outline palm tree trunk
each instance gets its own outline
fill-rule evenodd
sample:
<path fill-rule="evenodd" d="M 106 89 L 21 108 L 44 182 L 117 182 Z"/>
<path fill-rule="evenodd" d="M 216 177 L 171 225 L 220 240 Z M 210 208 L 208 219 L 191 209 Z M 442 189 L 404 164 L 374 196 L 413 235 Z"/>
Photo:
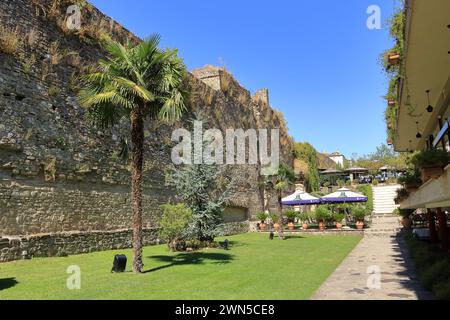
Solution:
<path fill-rule="evenodd" d="M 144 136 L 143 114 L 140 108 L 136 107 L 131 113 L 131 125 L 132 159 L 131 163 L 132 177 L 132 208 L 133 230 L 133 271 L 140 274 L 143 270 L 142 254 L 143 248 L 142 223 L 142 191 L 143 169 Z"/>
<path fill-rule="evenodd" d="M 283 221 L 282 202 L 282 191 L 280 190 L 277 191 L 278 195 L 278 204 L 279 222 L 280 227 L 278 233 L 279 233 L 279 237 L 284 240 L 284 228 Z"/>

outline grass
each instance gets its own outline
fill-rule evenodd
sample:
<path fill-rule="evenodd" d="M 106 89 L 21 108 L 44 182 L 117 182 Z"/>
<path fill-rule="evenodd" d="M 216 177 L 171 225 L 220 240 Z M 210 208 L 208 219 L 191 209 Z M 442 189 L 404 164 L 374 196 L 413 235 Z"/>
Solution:
<path fill-rule="evenodd" d="M 146 247 L 144 251 L 144 262 L 147 273 L 138 275 L 131 272 L 131 250 L 112 251 L 72 256 L 65 258 L 46 258 L 0 264 L 0 299 L 146 299 L 201 300 L 220 299 L 257 300 L 280 299 L 295 300 L 308 299 L 328 277 L 359 242 L 362 237 L 352 236 L 328 236 L 290 237 L 283 241 L 277 240 L 270 241 L 265 234 L 245 234 L 227 238 L 231 241 L 231 250 L 211 249 L 193 253 L 169 253 L 166 245 Z M 78 265 L 81 269 L 81 290 L 68 290 L 65 285 L 69 275 L 65 272 L 70 265 Z M 129 259 L 126 274 L 110 274 L 113 257 L 116 253 L 125 253 Z"/>

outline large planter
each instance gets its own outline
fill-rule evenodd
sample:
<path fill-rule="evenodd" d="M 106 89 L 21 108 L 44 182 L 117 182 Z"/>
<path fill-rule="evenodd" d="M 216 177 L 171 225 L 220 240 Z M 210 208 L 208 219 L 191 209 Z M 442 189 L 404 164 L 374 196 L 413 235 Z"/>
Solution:
<path fill-rule="evenodd" d="M 262 223 L 259 225 L 260 231 L 265 231 L 266 229 L 266 224 L 264 223 Z"/>
<path fill-rule="evenodd" d="M 342 223 L 336 223 L 336 228 L 339 230 L 341 230 L 343 227 Z"/>
<path fill-rule="evenodd" d="M 400 53 L 394 52 L 392 52 L 387 55 L 387 60 L 389 64 L 394 65 L 399 64 L 400 62 L 401 57 Z"/>
<path fill-rule="evenodd" d="M 363 230 L 365 225 L 364 221 L 361 221 L 361 220 L 356 223 L 357 230 Z"/>
<path fill-rule="evenodd" d="M 320 222 L 319 225 L 319 230 L 321 231 L 325 231 L 326 229 L 326 227 L 325 222 Z"/>
<path fill-rule="evenodd" d="M 405 217 L 404 219 L 403 217 L 402 224 L 405 229 L 411 229 L 412 225 L 412 223 L 413 223 L 411 219 L 407 217 Z"/>
<path fill-rule="evenodd" d="M 442 167 L 430 167 L 426 168 L 421 168 L 421 175 L 422 180 L 424 183 L 430 180 L 430 179 L 434 179 L 438 178 L 442 175 L 444 171 Z"/>
<path fill-rule="evenodd" d="M 307 223 L 303 223 L 302 226 L 302 230 L 308 230 L 309 226 Z"/>
<path fill-rule="evenodd" d="M 295 224 L 293 222 L 289 222 L 288 227 L 289 230 L 291 231 L 295 230 Z"/>
<path fill-rule="evenodd" d="M 276 223 L 272 226 L 274 226 L 274 230 L 277 231 L 279 231 L 280 227 L 280 224 L 278 223 Z"/>

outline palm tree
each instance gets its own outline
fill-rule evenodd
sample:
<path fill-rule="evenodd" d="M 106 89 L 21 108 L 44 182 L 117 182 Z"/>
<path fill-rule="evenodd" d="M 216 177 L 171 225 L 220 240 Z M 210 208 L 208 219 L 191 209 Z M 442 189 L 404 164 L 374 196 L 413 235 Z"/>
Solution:
<path fill-rule="evenodd" d="M 112 42 L 107 45 L 108 58 L 100 60 L 98 70 L 85 76 L 82 89 L 79 96 L 81 104 L 88 109 L 88 118 L 94 126 L 103 128 L 115 125 L 123 118 L 129 119 L 131 131 L 131 172 L 133 240 L 134 255 L 133 260 L 133 271 L 139 273 L 143 271 L 142 254 L 142 190 L 144 151 L 144 119 L 174 121 L 180 118 L 185 109 L 186 93 L 181 89 L 186 70 L 182 60 L 178 58 L 176 50 L 170 50 L 162 51 L 158 49 L 160 39 L 159 35 L 154 35 L 135 46 L 128 45 L 124 46 L 117 42 Z"/>
<path fill-rule="evenodd" d="M 285 164 L 281 164 L 278 169 L 278 173 L 274 177 L 275 182 L 274 183 L 274 188 L 277 192 L 278 204 L 278 211 L 280 223 L 279 235 L 281 239 L 284 239 L 283 225 L 283 221 L 282 202 L 283 192 L 294 184 L 296 179 L 293 171 L 289 166 Z"/>

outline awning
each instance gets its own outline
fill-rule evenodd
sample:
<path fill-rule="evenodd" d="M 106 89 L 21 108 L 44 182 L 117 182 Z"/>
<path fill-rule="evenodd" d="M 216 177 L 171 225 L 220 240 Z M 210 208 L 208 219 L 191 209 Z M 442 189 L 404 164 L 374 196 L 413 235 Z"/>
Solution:
<path fill-rule="evenodd" d="M 282 199 L 282 204 L 285 205 L 289 206 L 304 205 L 321 204 L 321 200 L 305 192 L 301 191 L 296 191 L 295 193 L 289 196 Z"/>
<path fill-rule="evenodd" d="M 346 203 L 367 202 L 369 198 L 365 196 L 357 193 L 353 192 L 346 188 L 341 188 L 343 189 L 340 189 L 336 192 L 326 196 L 321 199 L 323 203 Z"/>

